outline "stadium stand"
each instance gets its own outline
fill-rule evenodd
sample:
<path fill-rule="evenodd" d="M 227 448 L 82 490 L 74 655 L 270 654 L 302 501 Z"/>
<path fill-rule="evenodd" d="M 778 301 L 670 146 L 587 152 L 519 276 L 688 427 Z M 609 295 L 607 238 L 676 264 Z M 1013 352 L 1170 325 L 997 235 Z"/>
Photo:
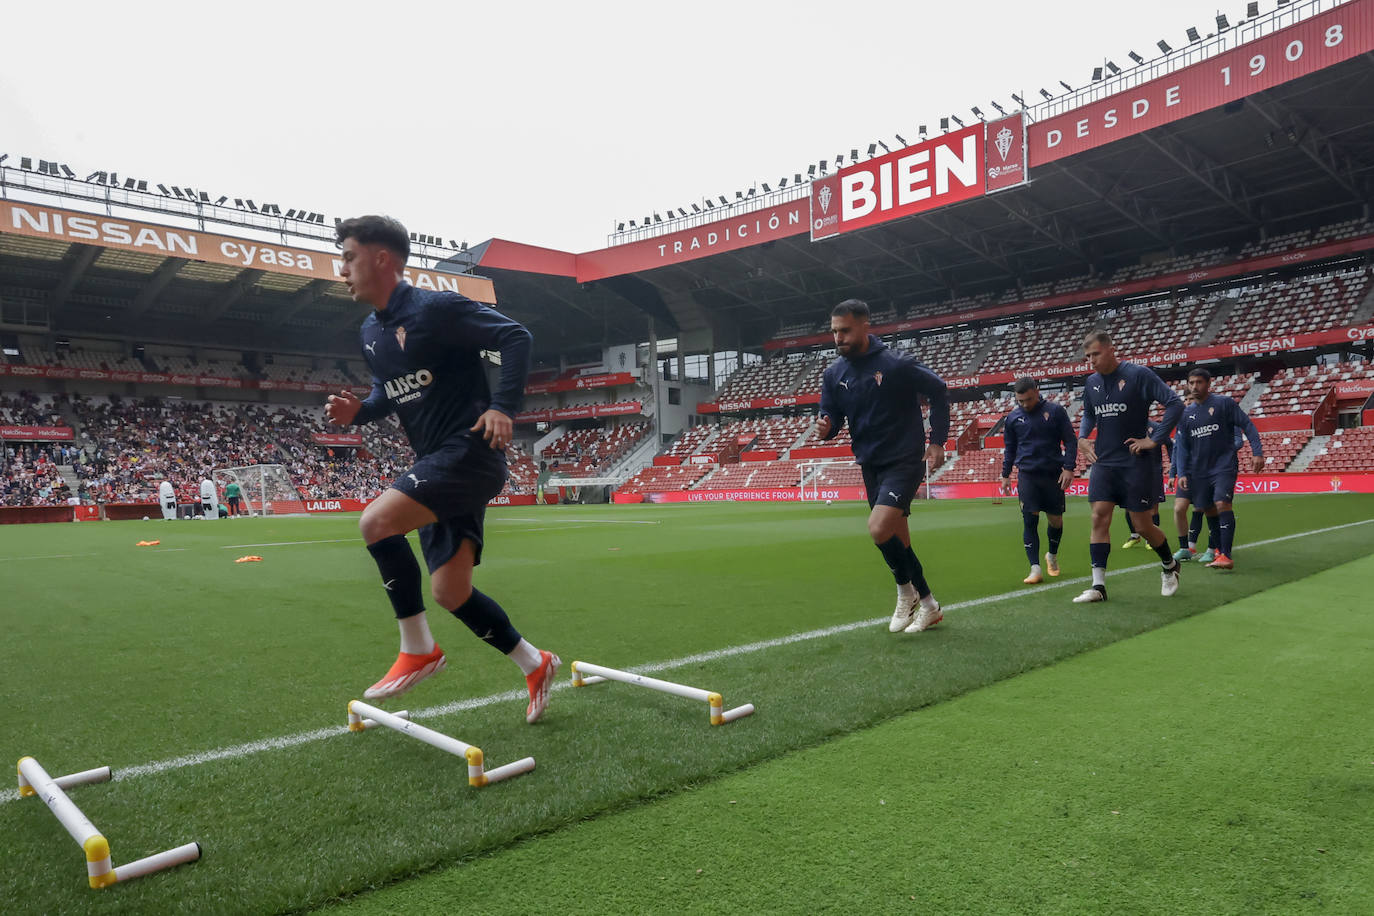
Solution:
<path fill-rule="evenodd" d="M 1306 468 L 1310 471 L 1335 472 L 1368 469 L 1374 466 L 1374 427 L 1357 427 L 1337 430 Z"/>
<path fill-rule="evenodd" d="M 688 490 L 714 467 L 709 464 L 698 465 L 688 464 L 676 466 L 648 466 L 629 479 L 617 489 L 619 493 L 634 494 Z"/>

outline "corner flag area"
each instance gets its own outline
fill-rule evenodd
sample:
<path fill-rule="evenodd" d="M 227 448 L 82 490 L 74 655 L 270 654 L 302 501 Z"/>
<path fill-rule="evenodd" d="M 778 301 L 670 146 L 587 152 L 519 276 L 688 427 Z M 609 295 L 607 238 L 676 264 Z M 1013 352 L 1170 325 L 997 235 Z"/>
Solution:
<path fill-rule="evenodd" d="M 1106 605 L 1072 605 L 1089 569 L 1083 512 L 1070 510 L 1060 580 L 1025 588 L 1018 570 L 986 559 L 1019 548 L 1017 506 L 938 499 L 915 506 L 919 545 L 947 619 L 914 638 L 886 632 L 891 600 L 854 504 L 581 507 L 491 510 L 484 581 L 559 654 L 749 699 L 756 714 L 716 729 L 695 704 L 653 690 L 557 688 L 539 725 L 524 724 L 525 690 L 505 659 L 455 638 L 462 625 L 430 607 L 436 639 L 454 643 L 450 667 L 404 698 L 412 720 L 442 734 L 479 736 L 490 761 L 535 757 L 539 768 L 519 779 L 474 791 L 464 760 L 418 742 L 349 733 L 339 700 L 361 689 L 394 625 L 375 611 L 373 572 L 357 564 L 356 517 L 260 518 L 227 525 L 169 525 L 160 521 L 0 528 L 0 567 L 5 574 L 0 660 L 13 696 L 0 717 L 13 757 L 35 756 L 55 775 L 109 764 L 111 783 L 67 790 L 80 809 L 107 830 L 116 861 L 138 859 L 186 839 L 201 844 L 202 860 L 110 891 L 89 891 L 79 851 L 38 800 L 0 792 L 7 856 L 0 892 L 27 912 L 303 911 L 345 902 L 360 912 L 418 911 L 443 901 L 483 900 L 483 911 L 528 911 L 523 896 L 549 902 L 596 898 L 599 912 L 816 910 L 860 898 L 873 908 L 1178 912 L 1368 910 L 1370 848 L 1358 812 L 1374 781 L 1365 720 L 1371 630 L 1363 598 L 1374 575 L 1374 496 L 1335 495 L 1247 497 L 1234 573 L 1189 567 L 1176 598 L 1161 598 L 1154 559 L 1117 555 Z"/>

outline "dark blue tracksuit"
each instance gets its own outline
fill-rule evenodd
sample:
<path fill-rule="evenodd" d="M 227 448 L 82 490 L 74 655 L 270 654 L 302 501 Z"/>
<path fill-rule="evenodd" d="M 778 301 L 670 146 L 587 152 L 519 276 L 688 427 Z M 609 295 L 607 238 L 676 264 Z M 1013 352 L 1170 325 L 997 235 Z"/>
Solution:
<path fill-rule="evenodd" d="M 880 504 L 898 507 L 908 514 L 910 503 L 925 474 L 924 457 L 927 439 L 918 397 L 924 395 L 930 404 L 929 442 L 943 446 L 949 431 L 949 410 L 946 383 L 912 356 L 893 351 L 875 336 L 869 335 L 867 351 L 861 356 L 837 358 L 825 371 L 822 382 L 820 411 L 831 421 L 830 438 L 837 434 L 846 419 L 849 424 L 853 452 L 863 471 L 871 507 Z"/>
<path fill-rule="evenodd" d="M 1001 477 L 1009 478 L 1013 464 L 1018 470 L 1017 493 L 1023 512 L 1034 513 L 1044 512 L 1054 516 L 1062 515 L 1065 509 L 1064 491 L 1059 485 L 1059 474 L 1065 470 L 1072 472 L 1076 466 L 1077 442 L 1067 411 L 1060 404 L 1042 399 L 1029 412 L 1018 405 L 1007 417 L 1003 427 L 1004 455 Z"/>
<path fill-rule="evenodd" d="M 523 326 L 490 308 L 452 292 L 423 291 L 402 282 L 394 291 L 385 308 L 367 317 L 361 327 L 362 352 L 373 374 L 373 386 L 354 422 L 362 424 L 396 412 L 416 452 L 417 463 L 391 485 L 429 508 L 440 521 L 420 529 L 421 544 L 431 573 L 454 556 L 463 538 L 474 540 L 480 562 L 483 514 L 488 501 L 499 493 L 507 477 L 505 453 L 492 449 L 472 425 L 489 408 L 514 416 L 521 406 L 533 338 Z M 489 390 L 481 350 L 501 351 L 500 385 L 494 395 Z"/>
<path fill-rule="evenodd" d="M 1242 432 L 1249 440 L 1254 454 L 1262 456 L 1262 446 L 1258 431 L 1248 416 L 1234 399 L 1224 395 L 1210 394 L 1206 398 L 1185 408 L 1174 438 L 1177 476 L 1188 478 L 1188 486 L 1194 506 L 1207 507 L 1218 501 L 1232 503 L 1238 470 L 1238 454 Z"/>
<path fill-rule="evenodd" d="M 1183 408 L 1181 398 L 1150 369 L 1122 361 L 1111 374 L 1092 373 L 1085 382 L 1084 407 L 1079 436 L 1085 439 L 1093 429 L 1097 428 L 1096 451 L 1097 459 L 1090 472 L 1089 497 L 1091 502 L 1106 501 L 1131 511 L 1151 511 L 1163 496 L 1161 449 L 1176 425 Z M 1141 455 L 1131 454 L 1126 439 L 1147 437 L 1155 441 L 1158 447 Z M 1150 407 L 1156 401 L 1165 407 L 1164 417 L 1152 432 L 1148 415 Z"/>

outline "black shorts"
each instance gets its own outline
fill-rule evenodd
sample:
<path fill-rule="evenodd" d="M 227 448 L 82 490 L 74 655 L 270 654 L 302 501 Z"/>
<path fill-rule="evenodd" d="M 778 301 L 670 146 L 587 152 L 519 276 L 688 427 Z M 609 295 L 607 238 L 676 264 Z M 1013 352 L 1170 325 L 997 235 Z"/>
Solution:
<path fill-rule="evenodd" d="M 925 469 L 924 462 L 878 466 L 865 464 L 861 468 L 870 508 L 882 505 L 900 508 L 905 516 L 910 516 L 910 505 L 924 479 Z"/>
<path fill-rule="evenodd" d="M 1032 513 L 1044 512 L 1049 515 L 1056 516 L 1064 514 L 1066 506 L 1065 492 L 1059 487 L 1059 473 L 1044 474 L 1018 472 L 1017 481 L 1017 495 L 1023 512 Z"/>
<path fill-rule="evenodd" d="M 1193 496 L 1193 506 L 1197 508 L 1205 508 L 1213 505 L 1217 502 L 1233 502 L 1237 476 L 1236 471 L 1229 471 L 1224 473 L 1190 478 L 1190 483 Z"/>
<path fill-rule="evenodd" d="M 419 528 L 419 537 L 428 570 L 432 573 L 454 557 L 464 539 L 473 540 L 475 548 L 474 566 L 480 563 L 484 539 L 484 517 L 487 504 L 504 487 L 508 474 L 503 454 L 480 444 L 470 448 L 441 449 L 418 460 L 414 466 L 392 483 L 392 487 L 419 502 L 435 514 L 437 522 Z"/>
<path fill-rule="evenodd" d="M 227 497 L 227 506 L 232 510 L 237 510 L 240 502 L 240 497 L 234 496 L 232 497 Z"/>
<path fill-rule="evenodd" d="M 1100 464 L 1094 464 L 1089 475 L 1088 497 L 1091 502 L 1103 501 L 1112 503 L 1128 511 L 1143 512 L 1154 511 L 1158 503 L 1164 501 L 1164 486 L 1158 462 L 1149 460 L 1149 456 L 1142 456 L 1126 467 L 1107 467 Z"/>

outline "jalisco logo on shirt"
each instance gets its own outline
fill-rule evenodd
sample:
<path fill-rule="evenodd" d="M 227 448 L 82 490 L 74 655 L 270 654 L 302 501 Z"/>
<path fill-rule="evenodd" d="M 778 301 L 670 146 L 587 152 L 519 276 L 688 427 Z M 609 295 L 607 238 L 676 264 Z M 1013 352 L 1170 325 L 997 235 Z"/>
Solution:
<path fill-rule="evenodd" d="M 399 404 L 408 402 L 420 397 L 422 393 L 422 389 L 432 384 L 434 380 L 433 373 L 427 369 L 419 369 L 414 372 L 388 380 L 384 384 L 384 390 L 387 397 Z"/>
<path fill-rule="evenodd" d="M 1190 435 L 1196 437 L 1209 436 L 1220 429 L 1220 425 L 1214 423 L 1194 428 L 1190 431 Z"/>

